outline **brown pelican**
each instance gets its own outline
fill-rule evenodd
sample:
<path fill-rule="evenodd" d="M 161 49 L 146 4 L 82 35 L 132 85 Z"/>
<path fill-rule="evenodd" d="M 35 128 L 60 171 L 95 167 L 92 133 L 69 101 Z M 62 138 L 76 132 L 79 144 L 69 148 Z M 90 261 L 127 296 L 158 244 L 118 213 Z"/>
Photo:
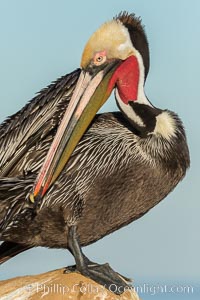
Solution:
<path fill-rule="evenodd" d="M 125 282 L 107 265 L 100 265 L 90 262 L 83 253 L 81 247 L 93 242 L 141 217 L 168 195 L 184 176 L 189 165 L 189 153 L 184 130 L 181 120 L 174 112 L 154 107 L 144 93 L 144 83 L 149 70 L 149 52 L 147 39 L 140 20 L 132 14 L 122 13 L 117 17 L 101 26 L 90 38 L 83 52 L 80 69 L 62 77 L 45 89 L 17 113 L 3 122 L 0 127 L 0 238 L 3 243 L 0 247 L 0 261 L 3 262 L 20 252 L 32 247 L 39 246 L 54 248 L 67 248 L 74 256 L 76 263 L 76 270 L 102 284 L 114 282 L 120 286 Z M 94 115 L 110 95 L 113 89 L 120 112 Z"/>

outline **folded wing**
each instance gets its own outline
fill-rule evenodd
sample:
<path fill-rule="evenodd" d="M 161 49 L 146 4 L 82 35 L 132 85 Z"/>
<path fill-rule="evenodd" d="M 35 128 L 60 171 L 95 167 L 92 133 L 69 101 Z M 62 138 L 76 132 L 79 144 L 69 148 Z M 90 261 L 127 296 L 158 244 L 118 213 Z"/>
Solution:
<path fill-rule="evenodd" d="M 24 107 L 18 112 L 7 119 L 0 126 L 0 177 L 3 177 L 21 175 L 22 168 L 19 163 L 21 158 L 25 156 L 31 147 L 38 144 L 38 142 L 46 138 L 51 132 L 56 130 L 61 120 L 71 98 L 71 96 L 80 73 L 79 68 L 75 71 L 62 77 L 48 87 L 43 90 Z"/>

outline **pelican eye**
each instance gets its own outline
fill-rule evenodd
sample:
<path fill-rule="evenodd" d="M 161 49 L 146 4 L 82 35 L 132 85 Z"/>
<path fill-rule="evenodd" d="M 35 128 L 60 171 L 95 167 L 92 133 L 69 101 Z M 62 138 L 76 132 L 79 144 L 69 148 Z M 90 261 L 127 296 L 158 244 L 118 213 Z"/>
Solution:
<path fill-rule="evenodd" d="M 97 63 L 102 62 L 103 58 L 103 56 L 100 56 L 96 58 L 96 62 L 99 62 Z"/>
<path fill-rule="evenodd" d="M 98 66 L 104 63 L 107 59 L 105 52 L 104 50 L 103 52 L 97 53 L 95 54 L 94 59 L 94 63 L 97 67 Z"/>

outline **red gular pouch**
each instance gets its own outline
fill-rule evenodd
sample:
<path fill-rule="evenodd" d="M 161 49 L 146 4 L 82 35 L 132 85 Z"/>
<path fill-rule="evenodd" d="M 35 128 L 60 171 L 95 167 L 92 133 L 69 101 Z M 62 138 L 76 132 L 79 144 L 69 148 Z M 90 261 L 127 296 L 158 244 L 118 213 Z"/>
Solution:
<path fill-rule="evenodd" d="M 140 74 L 139 69 L 138 59 L 134 56 L 133 55 L 129 57 L 124 61 L 120 65 L 115 71 L 113 75 L 110 80 L 108 87 L 109 91 L 113 90 L 114 86 L 116 86 L 120 97 L 122 101 L 126 104 L 130 101 L 136 101 L 138 97 L 138 93 L 139 77 Z"/>

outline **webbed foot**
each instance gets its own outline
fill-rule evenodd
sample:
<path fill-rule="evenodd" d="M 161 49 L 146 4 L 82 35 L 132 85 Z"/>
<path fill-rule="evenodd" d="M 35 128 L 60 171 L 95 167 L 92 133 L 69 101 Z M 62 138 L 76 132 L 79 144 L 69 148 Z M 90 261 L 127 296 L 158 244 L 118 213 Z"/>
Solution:
<path fill-rule="evenodd" d="M 110 267 L 108 263 L 101 265 L 90 261 L 83 253 L 79 245 L 78 240 L 76 235 L 76 231 L 75 227 L 72 227 L 69 236 L 69 248 L 72 253 L 75 257 L 76 265 L 67 267 L 64 273 L 74 272 L 78 272 L 87 277 L 91 279 L 118 295 L 123 293 L 126 289 L 131 288 L 130 284 L 131 280 L 123 276 L 116 272 Z"/>

